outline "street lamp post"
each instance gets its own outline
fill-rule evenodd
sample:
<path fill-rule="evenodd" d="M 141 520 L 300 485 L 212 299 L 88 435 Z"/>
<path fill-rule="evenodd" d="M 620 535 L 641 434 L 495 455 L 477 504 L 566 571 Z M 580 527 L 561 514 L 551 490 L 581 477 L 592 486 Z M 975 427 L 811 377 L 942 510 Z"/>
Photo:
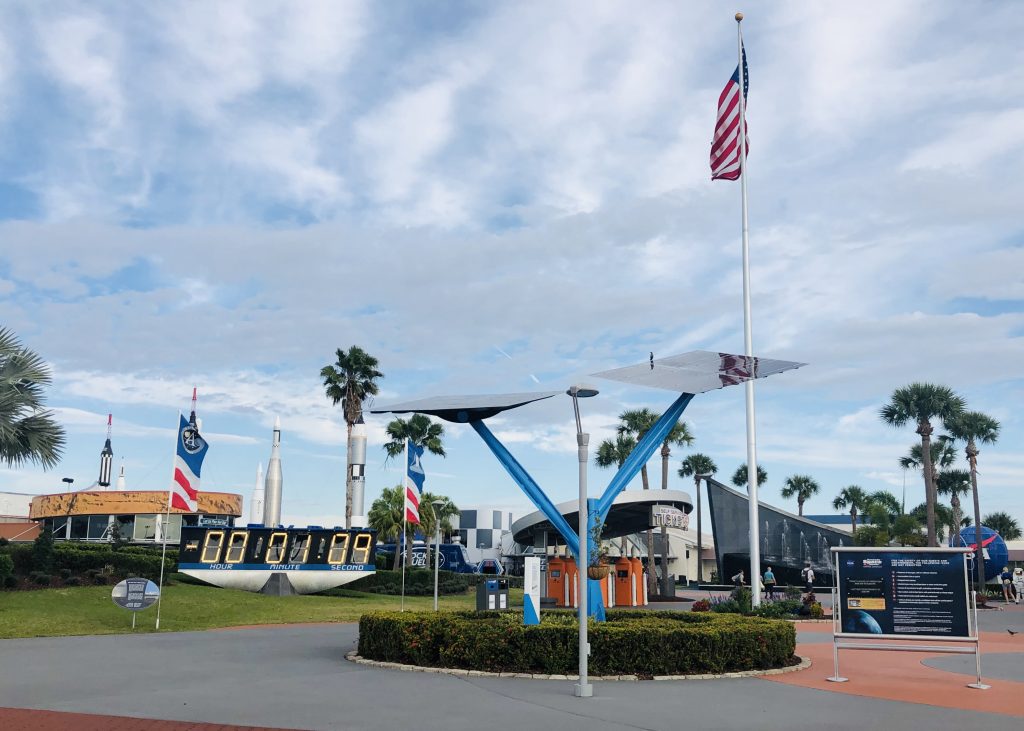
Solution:
<path fill-rule="evenodd" d="M 434 593 L 434 611 L 438 612 L 438 582 L 439 570 L 440 548 L 440 539 L 441 535 L 440 528 L 440 522 L 438 515 L 441 509 L 444 505 L 444 501 L 440 500 L 436 500 L 431 503 L 434 510 L 435 532 L 435 560 Z"/>
<path fill-rule="evenodd" d="M 579 642 L 579 683 L 575 686 L 574 693 L 576 697 L 593 697 L 593 687 L 588 681 L 588 657 L 590 649 L 588 639 L 588 580 L 586 572 L 589 559 L 587 485 L 587 470 L 589 434 L 583 432 L 577 399 L 596 396 L 599 392 L 595 388 L 577 385 L 569 388 L 566 393 L 572 398 L 577 430 L 578 458 L 579 462 L 579 569 L 578 573 L 580 585 L 578 590 Z"/>

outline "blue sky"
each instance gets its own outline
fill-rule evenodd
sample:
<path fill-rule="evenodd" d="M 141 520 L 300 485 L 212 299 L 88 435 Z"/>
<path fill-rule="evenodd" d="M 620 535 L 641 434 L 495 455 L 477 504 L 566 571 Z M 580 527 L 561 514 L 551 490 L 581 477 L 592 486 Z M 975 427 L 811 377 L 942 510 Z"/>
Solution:
<path fill-rule="evenodd" d="M 6 3 L 0 10 L 0 309 L 2 321 L 53 365 L 55 380 L 49 400 L 68 430 L 67 456 L 55 471 L 0 469 L 0 489 L 41 493 L 58 489 L 63 475 L 86 485 L 95 479 L 107 412 L 115 414 L 114 449 L 132 487 L 162 489 L 169 478 L 175 419 L 196 384 L 210 450 L 203 473 L 204 487 L 250 493 L 276 414 L 283 420 L 284 520 L 329 523 L 343 513 L 344 427 L 340 412 L 326 402 L 317 373 L 338 348 L 358 344 L 381 359 L 381 403 L 436 394 L 560 389 L 591 372 L 693 349 L 742 351 L 738 184 L 709 181 L 708 155 L 718 93 L 735 66 L 735 22 L 719 3 L 651 3 L 640 15 L 627 3 L 302 3 L 164 3 L 127 10 L 117 3 Z M 1024 250 L 1019 208 L 1024 137 L 1023 22 L 1013 6 L 947 2 L 749 3 L 744 27 L 751 76 L 749 173 L 755 352 L 811 364 L 758 385 L 759 455 L 770 476 L 763 494 L 773 503 L 786 476 L 809 473 L 823 485 L 807 512 L 823 512 L 846 484 L 901 492 L 904 476 L 896 462 L 917 437 L 881 425 L 876 412 L 895 388 L 917 379 L 948 384 L 1004 424 L 1000 443 L 981 450 L 983 512 L 1002 508 L 1023 519 Z M 491 425 L 557 500 L 575 494 L 574 428 L 569 400 L 561 396 L 510 414 Z M 451 428 L 446 460 L 427 460 L 429 486 L 462 504 L 527 505 L 472 431 Z M 726 478 L 744 458 L 742 388 L 698 396 L 684 417 Z M 623 408 L 666 408 L 672 395 L 606 384 L 583 408 L 595 444 L 610 435 Z M 397 478 L 380 450 L 385 420 L 372 418 L 367 498 Z M 906 475 L 908 505 L 924 499 L 919 474 Z M 690 488 L 674 474 L 685 448 L 674 451 L 671 486 Z"/>

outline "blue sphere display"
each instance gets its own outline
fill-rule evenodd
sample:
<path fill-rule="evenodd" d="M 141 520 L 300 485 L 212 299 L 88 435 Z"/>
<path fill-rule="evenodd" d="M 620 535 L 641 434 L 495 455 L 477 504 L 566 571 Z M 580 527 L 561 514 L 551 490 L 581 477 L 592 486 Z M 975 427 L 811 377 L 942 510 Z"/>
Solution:
<path fill-rule="evenodd" d="M 987 527 L 981 526 L 981 540 L 984 559 L 984 571 L 986 581 L 996 577 L 1008 563 L 1008 549 L 1004 540 L 997 532 Z M 963 528 L 958 537 L 951 541 L 952 546 L 970 547 L 975 545 L 975 527 Z M 968 565 L 972 578 L 975 573 L 974 562 L 969 560 Z"/>

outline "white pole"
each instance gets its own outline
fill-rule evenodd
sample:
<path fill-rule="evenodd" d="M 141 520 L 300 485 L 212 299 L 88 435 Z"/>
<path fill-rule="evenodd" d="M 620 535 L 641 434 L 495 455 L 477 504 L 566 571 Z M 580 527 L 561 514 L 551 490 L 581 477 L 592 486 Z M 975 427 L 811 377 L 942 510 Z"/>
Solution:
<path fill-rule="evenodd" d="M 434 512 L 435 528 L 435 565 L 434 588 L 434 611 L 438 612 L 438 585 L 439 569 L 440 547 L 440 538 L 441 536 L 439 520 L 436 509 Z"/>
<path fill-rule="evenodd" d="M 166 553 L 166 530 L 172 496 L 172 492 L 169 487 L 164 523 L 161 527 L 162 531 L 162 541 L 163 545 L 160 569 L 159 588 L 157 603 L 157 611 L 155 629 L 159 630 L 160 626 L 161 608 L 163 592 L 163 586 L 164 568 Z M 174 458 L 177 458 L 177 439 L 182 438 L 176 428 L 176 436 Z M 181 413 L 179 410 L 178 428 L 180 429 Z M 172 457 L 172 481 L 174 472 L 174 462 Z"/>
<path fill-rule="evenodd" d="M 577 436 L 579 468 L 579 549 L 578 566 L 579 586 L 578 590 L 579 646 L 579 682 L 575 687 L 575 697 L 593 697 L 593 687 L 588 681 L 588 656 L 589 652 L 588 631 L 588 592 L 589 586 L 587 572 L 589 560 L 587 484 L 587 470 L 589 435 L 580 430 L 579 414 L 577 398 L 574 394 L 573 399 L 577 422 L 578 432 Z"/>
<path fill-rule="evenodd" d="M 401 558 L 402 569 L 401 586 L 401 611 L 404 611 L 404 606 L 405 572 L 409 548 L 406 542 L 407 520 L 407 509 L 406 505 L 407 497 L 408 445 L 408 439 L 406 439 L 403 454 L 403 461 L 401 485 L 402 509 L 402 532 L 396 546 L 396 550 L 400 550 L 405 545 L 405 551 Z"/>
<path fill-rule="evenodd" d="M 743 47 L 741 25 L 743 13 L 736 13 L 739 89 L 739 143 L 742 214 L 742 254 L 744 322 L 744 343 L 750 379 L 745 383 L 748 489 L 748 501 L 749 545 L 752 606 L 759 606 L 761 602 L 760 582 L 756 580 L 760 575 L 758 491 L 754 397 L 753 349 L 752 344 L 749 257 L 746 153 L 745 124 L 745 67 L 743 61 Z"/>

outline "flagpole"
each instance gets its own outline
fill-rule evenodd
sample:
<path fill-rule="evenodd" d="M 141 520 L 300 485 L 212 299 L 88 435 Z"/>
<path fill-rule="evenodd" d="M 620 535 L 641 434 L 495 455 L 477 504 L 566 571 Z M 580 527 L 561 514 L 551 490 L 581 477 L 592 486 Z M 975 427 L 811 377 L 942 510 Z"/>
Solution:
<path fill-rule="evenodd" d="M 736 13 L 739 93 L 739 141 L 742 223 L 742 255 L 744 323 L 744 344 L 750 378 L 745 383 L 748 494 L 749 551 L 750 555 L 750 582 L 753 607 L 759 606 L 761 602 L 760 577 L 758 489 L 756 451 L 756 432 L 754 402 L 754 376 L 751 318 L 751 300 L 750 289 L 746 152 L 745 105 L 746 81 L 741 23 L 743 18 L 743 13 Z"/>
<path fill-rule="evenodd" d="M 401 488 L 402 502 L 402 513 L 403 517 L 402 526 L 402 532 L 396 550 L 400 550 L 404 546 L 405 550 L 401 557 L 402 568 L 401 587 L 401 611 L 404 612 L 405 584 L 405 576 L 406 566 L 409 549 L 405 544 L 407 528 L 407 510 L 406 503 L 407 499 L 408 459 L 408 437 L 405 441 L 403 454 L 402 489 Z"/>
<path fill-rule="evenodd" d="M 160 571 L 159 586 L 157 604 L 157 611 L 155 629 L 159 631 L 160 625 L 161 607 L 163 592 L 163 584 L 166 549 L 167 523 L 169 519 L 169 511 L 171 506 L 172 496 L 172 489 L 169 487 L 166 506 L 165 517 L 161 527 L 162 539 L 163 544 Z M 174 456 L 177 457 L 177 441 L 180 437 L 180 432 L 181 413 L 179 409 L 179 418 L 177 422 L 175 446 L 175 451 Z M 172 479 L 173 481 L 174 460 L 172 457 Z"/>

